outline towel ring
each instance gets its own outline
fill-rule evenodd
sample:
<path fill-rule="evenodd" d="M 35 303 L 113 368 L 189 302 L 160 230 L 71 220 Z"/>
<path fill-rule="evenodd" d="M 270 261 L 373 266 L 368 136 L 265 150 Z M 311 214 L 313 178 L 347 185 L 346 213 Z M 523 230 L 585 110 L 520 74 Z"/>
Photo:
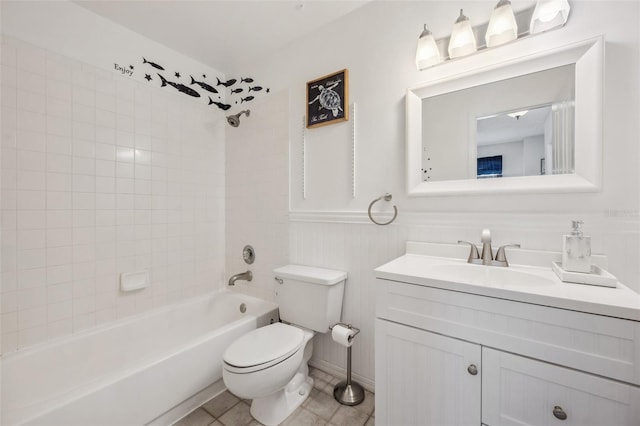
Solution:
<path fill-rule="evenodd" d="M 386 201 L 390 201 L 392 198 L 391 194 L 388 193 L 384 195 L 375 199 L 369 204 L 368 211 L 368 217 L 374 224 L 383 226 L 391 224 L 396 218 L 398 213 L 397 207 L 395 205 L 393 206 L 394 214 L 392 218 L 387 222 L 379 222 L 375 220 L 372 216 L 371 210 L 373 205 L 377 202 L 383 199 Z"/>

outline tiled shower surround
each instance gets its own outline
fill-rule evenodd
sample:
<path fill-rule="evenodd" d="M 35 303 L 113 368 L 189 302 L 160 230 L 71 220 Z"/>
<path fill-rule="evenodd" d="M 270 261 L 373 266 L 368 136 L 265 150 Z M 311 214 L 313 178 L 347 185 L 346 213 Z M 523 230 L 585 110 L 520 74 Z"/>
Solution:
<path fill-rule="evenodd" d="M 1 292 L 2 354 L 218 289 L 224 274 L 224 115 L 186 97 L 64 57 L 6 37 L 1 46 L 2 149 L 1 154 L 2 263 Z M 150 270 L 151 287 L 127 294 L 119 290 L 120 273 Z"/>

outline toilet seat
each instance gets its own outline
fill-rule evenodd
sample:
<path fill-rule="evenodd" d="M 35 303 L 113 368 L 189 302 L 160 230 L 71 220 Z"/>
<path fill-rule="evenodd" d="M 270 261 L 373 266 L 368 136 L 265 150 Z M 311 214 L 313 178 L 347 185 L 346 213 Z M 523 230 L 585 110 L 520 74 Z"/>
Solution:
<path fill-rule="evenodd" d="M 256 329 L 242 336 L 229 346 L 223 356 L 225 370 L 235 373 L 244 374 L 265 369 L 284 361 L 303 348 L 305 343 L 305 333 L 299 328 L 281 323 L 275 323 L 270 325 Z"/>

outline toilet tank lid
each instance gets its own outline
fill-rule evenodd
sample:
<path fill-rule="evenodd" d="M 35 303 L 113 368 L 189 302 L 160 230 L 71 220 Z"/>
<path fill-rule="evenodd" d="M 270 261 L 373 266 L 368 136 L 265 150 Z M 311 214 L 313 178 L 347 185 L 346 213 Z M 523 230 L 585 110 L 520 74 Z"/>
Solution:
<path fill-rule="evenodd" d="M 292 279 L 316 284 L 329 285 L 333 285 L 339 283 L 347 278 L 347 273 L 343 271 L 322 268 L 300 265 L 287 265 L 274 269 L 273 271 L 276 277 Z"/>

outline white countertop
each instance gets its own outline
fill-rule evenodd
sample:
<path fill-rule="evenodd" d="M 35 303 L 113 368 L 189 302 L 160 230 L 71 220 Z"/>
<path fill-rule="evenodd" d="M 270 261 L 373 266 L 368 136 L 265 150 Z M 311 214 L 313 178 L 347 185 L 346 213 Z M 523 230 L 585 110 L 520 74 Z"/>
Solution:
<path fill-rule="evenodd" d="M 529 257 L 534 265 L 512 264 L 507 268 L 511 271 L 528 274 L 529 281 L 536 281 L 538 277 L 545 285 L 529 285 L 515 280 L 497 285 L 491 283 L 465 279 L 454 282 L 446 272 L 447 268 L 465 265 L 468 248 L 456 245 L 408 242 L 406 254 L 375 269 L 375 274 L 377 278 L 474 294 L 601 315 L 640 321 L 640 295 L 621 283 L 615 288 L 611 288 L 561 282 L 551 268 L 551 261 L 557 259 L 558 253 L 535 252 L 524 250 L 509 251 L 515 261 Z M 495 266 L 467 265 L 471 268 L 503 269 Z M 606 258 L 600 257 L 596 263 L 606 264 Z M 481 276 L 487 269 L 477 269 Z"/>

